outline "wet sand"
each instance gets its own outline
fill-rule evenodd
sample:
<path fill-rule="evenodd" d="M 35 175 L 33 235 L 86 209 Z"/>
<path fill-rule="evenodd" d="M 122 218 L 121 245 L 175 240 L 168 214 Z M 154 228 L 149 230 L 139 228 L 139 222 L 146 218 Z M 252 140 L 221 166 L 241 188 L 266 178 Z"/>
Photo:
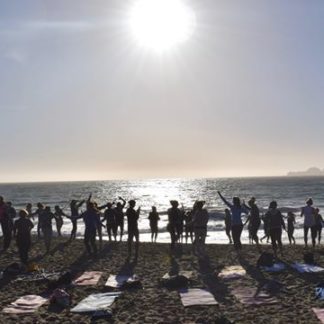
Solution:
<path fill-rule="evenodd" d="M 200 259 L 193 253 L 191 245 L 179 246 L 172 256 L 167 244 L 141 243 L 137 263 L 133 258 L 127 263 L 127 248 L 125 243 L 103 243 L 102 249 L 96 258 L 86 256 L 82 240 L 76 240 L 70 244 L 66 244 L 66 238 L 53 240 L 53 250 L 50 255 L 42 257 L 44 250 L 43 242 L 34 242 L 31 254 L 39 266 L 48 271 L 62 271 L 71 270 L 75 276 L 85 270 L 101 271 L 105 272 L 96 287 L 70 287 L 66 289 L 72 294 L 72 307 L 82 299 L 92 293 L 98 293 L 107 291 L 104 284 L 110 274 L 133 272 L 141 278 L 143 289 L 126 291 L 112 306 L 113 318 L 107 322 L 116 323 L 276 323 L 319 323 L 312 311 L 312 307 L 324 308 L 324 303 L 315 299 L 314 289 L 316 284 L 324 280 L 324 274 L 301 274 L 290 268 L 282 273 L 272 274 L 259 270 L 256 265 L 259 254 L 255 246 L 245 245 L 239 257 L 231 245 L 208 245 L 206 250 L 209 257 Z M 210 290 L 220 305 L 204 306 L 182 307 L 178 291 L 159 287 L 159 279 L 168 271 L 176 272 L 181 270 L 190 270 L 195 272 L 190 287 L 204 287 Z M 32 315 L 9 315 L 0 313 L 0 323 L 91 323 L 91 317 L 87 315 L 73 314 L 68 310 L 46 305 L 40 308 L 38 312 Z M 274 305 L 246 306 L 242 304 L 232 295 L 231 290 L 238 287 L 259 287 L 269 280 L 275 280 L 282 284 L 282 288 L 276 295 L 278 303 Z M 0 309 L 24 294 L 41 294 L 47 290 L 47 282 L 14 282 L 14 277 L 0 280 Z M 216 274 L 226 266 L 241 264 L 248 274 L 244 278 L 227 281 L 218 278 Z M 285 255 L 280 259 L 284 262 L 303 261 L 304 246 L 285 246 Z M 17 260 L 16 245 L 12 244 L 11 250 L 0 255 L 0 269 Z M 320 247 L 315 249 L 315 258 L 318 264 L 324 267 L 324 250 Z M 271 246 L 262 246 L 262 251 L 271 251 Z M 99 320 L 98 323 L 104 323 L 108 320 Z"/>

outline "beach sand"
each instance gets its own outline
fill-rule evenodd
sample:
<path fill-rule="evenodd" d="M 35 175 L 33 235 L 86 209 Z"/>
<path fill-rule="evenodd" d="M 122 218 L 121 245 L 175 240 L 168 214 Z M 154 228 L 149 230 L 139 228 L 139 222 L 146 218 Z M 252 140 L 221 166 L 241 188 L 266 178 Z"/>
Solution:
<path fill-rule="evenodd" d="M 84 271 L 103 271 L 104 273 L 97 286 L 78 286 L 67 288 L 72 296 L 72 307 L 91 293 L 98 293 L 107 291 L 104 285 L 109 275 L 128 271 L 132 271 L 141 278 L 143 289 L 127 291 L 112 305 L 113 317 L 109 322 L 114 323 L 276 323 L 319 323 L 311 307 L 324 308 L 324 303 L 315 299 L 314 286 L 324 279 L 324 274 L 301 274 L 290 268 L 282 273 L 274 274 L 261 271 L 255 266 L 259 253 L 255 246 L 244 245 L 240 258 L 230 245 L 208 245 L 206 249 L 209 258 L 200 259 L 192 253 L 192 245 L 182 245 L 171 257 L 168 244 L 141 243 L 137 264 L 131 258 L 130 263 L 126 262 L 127 248 L 125 243 L 104 243 L 101 251 L 96 258 L 90 258 L 85 254 L 83 240 L 78 240 L 66 245 L 66 238 L 55 238 L 53 242 L 53 254 L 41 258 L 44 248 L 42 241 L 33 244 L 31 258 L 38 258 L 37 264 L 48 271 L 63 271 L 70 270 L 76 275 Z M 211 291 L 220 305 L 183 307 L 177 291 L 159 287 L 159 280 L 166 272 L 171 271 L 190 270 L 195 272 L 191 287 L 205 287 Z M 0 323 L 91 323 L 91 317 L 83 314 L 72 314 L 68 310 L 45 305 L 32 315 L 9 315 L 1 313 Z M 244 286 L 257 287 L 271 279 L 282 283 L 282 289 L 277 295 L 278 303 L 274 305 L 246 306 L 240 303 L 231 293 L 232 289 Z M 47 282 L 14 282 L 14 278 L 0 280 L 0 310 L 24 294 L 40 294 L 47 290 Z M 245 277 L 228 281 L 217 278 L 216 274 L 226 266 L 241 264 L 247 273 Z M 303 261 L 304 246 L 285 246 L 285 256 L 281 258 L 284 262 Z M 12 244 L 11 250 L 0 255 L 0 267 L 3 268 L 14 261 L 18 261 L 15 244 Z M 315 251 L 315 258 L 318 264 L 324 266 L 324 252 L 318 247 Z M 271 246 L 262 246 L 263 251 L 271 251 Z M 98 323 L 103 323 L 108 321 L 99 319 Z"/>

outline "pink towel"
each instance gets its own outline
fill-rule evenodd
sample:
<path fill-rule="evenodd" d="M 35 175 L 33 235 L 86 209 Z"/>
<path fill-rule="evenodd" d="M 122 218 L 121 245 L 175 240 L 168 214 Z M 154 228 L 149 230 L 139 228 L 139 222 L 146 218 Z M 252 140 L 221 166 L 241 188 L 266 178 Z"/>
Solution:
<path fill-rule="evenodd" d="M 312 308 L 313 312 L 314 312 L 321 323 L 324 323 L 324 309 L 316 308 Z"/>
<path fill-rule="evenodd" d="M 16 301 L 12 303 L 8 306 L 3 309 L 3 313 L 14 314 L 29 314 L 33 313 L 41 306 L 47 302 L 47 299 L 37 295 L 27 295 L 17 299 Z"/>
<path fill-rule="evenodd" d="M 75 280 L 73 282 L 74 285 L 82 286 L 91 285 L 96 285 L 100 279 L 101 275 L 102 277 L 103 272 L 95 271 L 91 271 L 89 272 L 85 272 L 79 277 Z"/>

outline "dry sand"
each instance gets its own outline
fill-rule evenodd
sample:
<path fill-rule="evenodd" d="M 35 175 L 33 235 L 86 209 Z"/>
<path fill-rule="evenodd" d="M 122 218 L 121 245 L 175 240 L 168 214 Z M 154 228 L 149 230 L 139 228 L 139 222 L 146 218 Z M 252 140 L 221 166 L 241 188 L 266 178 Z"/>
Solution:
<path fill-rule="evenodd" d="M 104 271 L 97 287 L 71 287 L 67 289 L 72 295 L 72 307 L 82 299 L 92 293 L 108 291 L 104 286 L 109 275 L 132 271 L 142 279 L 143 288 L 126 292 L 112 305 L 113 317 L 109 322 L 114 323 L 275 323 L 319 323 L 311 308 L 324 308 L 324 303 L 315 299 L 314 286 L 324 279 L 324 274 L 300 274 L 292 269 L 276 274 L 265 273 L 257 268 L 256 264 L 259 254 L 255 246 L 245 245 L 239 257 L 231 245 L 207 245 L 208 258 L 200 259 L 192 253 L 191 245 L 179 247 L 174 255 L 170 256 L 169 245 L 141 243 L 138 261 L 126 263 L 127 249 L 125 243 L 104 243 L 101 251 L 96 258 L 90 258 L 85 254 L 82 239 L 66 244 L 66 238 L 53 240 L 53 254 L 41 258 L 44 251 L 43 242 L 34 243 L 30 258 L 37 258 L 37 263 L 47 271 L 59 271 L 72 270 L 75 275 L 87 270 Z M 166 272 L 171 271 L 190 270 L 195 271 L 191 287 L 206 287 L 212 292 L 219 304 L 214 306 L 196 306 L 184 308 L 177 291 L 159 287 L 159 280 Z M 46 305 L 41 307 L 37 313 L 28 316 L 0 314 L 0 323 L 90 323 L 91 319 L 89 315 L 73 314 L 66 310 Z M 231 293 L 232 288 L 245 286 L 258 287 L 268 280 L 274 280 L 281 283 L 284 288 L 277 294 L 278 304 L 272 305 L 250 306 L 242 305 Z M 1 310 L 20 296 L 27 294 L 40 294 L 47 290 L 46 282 L 17 282 L 1 279 L 0 284 L 0 306 Z M 242 264 L 248 274 L 244 278 L 227 281 L 217 278 L 217 273 L 226 266 Z M 302 246 L 285 246 L 285 256 L 281 258 L 284 262 L 302 261 L 305 250 Z M 0 255 L 0 268 L 18 260 L 14 243 L 12 249 Z M 324 254 L 321 247 L 315 250 L 315 257 L 318 264 L 324 266 Z M 270 246 L 263 246 L 263 250 L 271 250 Z M 104 323 L 108 320 L 101 320 L 97 323 Z"/>

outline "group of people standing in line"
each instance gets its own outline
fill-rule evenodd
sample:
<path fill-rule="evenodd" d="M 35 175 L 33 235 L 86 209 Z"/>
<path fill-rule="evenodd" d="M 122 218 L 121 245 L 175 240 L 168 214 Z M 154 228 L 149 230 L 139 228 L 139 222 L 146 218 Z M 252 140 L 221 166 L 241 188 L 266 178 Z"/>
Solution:
<path fill-rule="evenodd" d="M 13 235 L 15 237 L 21 260 L 24 264 L 28 262 L 28 253 L 31 247 L 31 231 L 34 226 L 32 221 L 37 216 L 37 238 L 43 238 L 47 254 L 50 252 L 51 240 L 53 235 L 52 220 L 55 220 L 58 237 L 61 236 L 61 229 L 63 225 L 63 217 L 70 219 L 72 226 L 70 241 L 76 238 L 78 220 L 83 219 L 85 225 L 84 242 L 88 254 L 97 254 L 96 235 L 102 242 L 102 228 L 106 228 L 109 241 L 117 240 L 118 229 L 121 242 L 124 231 L 124 219 L 126 215 L 128 226 L 128 256 L 131 257 L 133 241 L 135 240 L 135 259 L 138 255 L 139 243 L 139 235 L 138 222 L 141 211 L 140 207 L 136 209 L 136 200 L 129 200 L 126 212 L 124 213 L 126 202 L 122 197 L 118 197 L 118 203 L 110 202 L 101 206 L 94 202 L 91 195 L 85 200 L 71 200 L 70 205 L 70 216 L 63 212 L 63 208 L 55 205 L 53 213 L 49 206 L 38 203 L 36 211 L 32 211 L 32 204 L 27 204 L 25 209 L 20 210 L 16 219 L 16 212 L 11 203 L 6 201 L 0 195 L 0 220 L 3 236 L 3 250 L 8 250 Z M 282 230 L 287 231 L 290 244 L 295 242 L 294 234 L 295 216 L 291 211 L 287 215 L 287 230 L 282 213 L 278 209 L 276 201 L 272 201 L 266 214 L 261 218 L 254 196 L 249 200 L 247 205 L 237 197 L 233 197 L 232 202 L 228 201 L 219 191 L 219 196 L 228 208 L 225 209 L 225 223 L 226 233 L 231 243 L 233 242 L 236 250 L 242 249 L 241 236 L 243 228 L 247 223 L 251 243 L 255 242 L 258 246 L 263 239 L 270 239 L 276 256 L 278 248 L 282 254 Z M 207 227 L 209 219 L 209 213 L 204 207 L 205 201 L 196 201 L 190 211 L 185 211 L 184 207 L 180 208 L 177 200 L 171 200 L 171 207 L 167 210 L 168 220 L 167 230 L 170 234 L 172 251 L 177 243 L 182 243 L 184 238 L 187 244 L 189 237 L 196 252 L 204 255 L 204 247 L 207 234 Z M 301 215 L 304 219 L 304 239 L 306 247 L 308 243 L 308 233 L 311 233 L 312 244 L 315 248 L 316 238 L 320 244 L 322 224 L 323 220 L 318 209 L 313 207 L 313 199 L 308 199 L 305 207 L 302 208 Z M 154 205 L 148 217 L 151 230 L 151 241 L 156 241 L 158 233 L 158 222 L 161 218 Z M 259 240 L 258 233 L 261 223 L 263 219 L 265 236 Z M 86 210 L 81 213 L 80 208 L 86 203 Z M 248 216 L 243 224 L 243 214 Z"/>

